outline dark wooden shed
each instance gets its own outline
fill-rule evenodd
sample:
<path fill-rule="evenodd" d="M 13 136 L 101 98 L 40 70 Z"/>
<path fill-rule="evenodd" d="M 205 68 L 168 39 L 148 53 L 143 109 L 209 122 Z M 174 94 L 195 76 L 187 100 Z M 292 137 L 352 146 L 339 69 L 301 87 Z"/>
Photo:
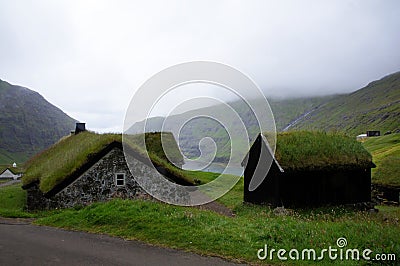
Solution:
<path fill-rule="evenodd" d="M 276 140 L 276 151 L 274 155 L 264 134 L 258 136 L 242 164 L 245 168 L 244 175 L 244 201 L 257 204 L 269 204 L 273 206 L 298 207 L 345 204 L 371 201 L 371 168 L 376 166 L 372 163 L 372 157 L 358 142 L 349 137 L 337 134 L 331 134 L 319 132 L 302 132 L 279 133 Z M 263 181 L 256 182 L 258 186 L 250 185 L 253 178 Z"/>
<path fill-rule="evenodd" d="M 380 132 L 381 131 L 368 131 L 366 133 L 368 138 L 369 137 L 376 137 L 381 135 Z"/>

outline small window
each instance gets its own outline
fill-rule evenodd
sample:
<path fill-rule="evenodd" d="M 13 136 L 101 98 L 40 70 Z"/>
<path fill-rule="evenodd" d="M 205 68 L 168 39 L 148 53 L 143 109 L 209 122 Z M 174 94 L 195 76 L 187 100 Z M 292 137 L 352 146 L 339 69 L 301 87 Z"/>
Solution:
<path fill-rule="evenodd" d="M 117 173 L 115 176 L 115 181 L 117 186 L 124 186 L 125 184 L 125 174 L 121 173 Z"/>

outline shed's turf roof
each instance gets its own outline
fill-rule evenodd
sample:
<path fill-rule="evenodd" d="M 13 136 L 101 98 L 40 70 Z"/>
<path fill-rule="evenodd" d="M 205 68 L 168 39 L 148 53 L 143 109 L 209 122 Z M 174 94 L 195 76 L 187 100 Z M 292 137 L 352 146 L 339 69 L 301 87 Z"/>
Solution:
<path fill-rule="evenodd" d="M 36 181 L 40 181 L 40 188 L 42 192 L 47 193 L 66 179 L 74 175 L 84 165 L 89 163 L 100 153 L 113 144 L 122 144 L 122 134 L 98 134 L 87 131 L 79 134 L 65 137 L 51 147 L 32 158 L 27 164 L 27 169 L 25 174 L 22 179 L 25 186 L 30 184 Z M 184 179 L 179 170 L 168 162 L 163 151 L 158 145 L 161 143 L 156 140 L 160 139 L 161 133 L 150 133 L 146 135 L 146 143 L 150 158 L 156 165 L 164 167 L 172 174 Z M 183 159 L 178 149 L 174 138 L 171 133 L 162 133 L 163 137 L 167 138 L 168 142 L 175 143 L 177 149 L 174 155 L 174 160 L 178 162 Z M 144 150 L 140 149 L 135 142 L 136 138 L 132 138 L 129 144 L 129 146 L 140 155 L 144 155 Z"/>
<path fill-rule="evenodd" d="M 373 167 L 372 157 L 368 151 L 354 138 L 338 133 L 313 132 L 307 131 L 291 131 L 277 134 L 275 157 L 284 171 L 311 170 L 345 169 L 358 167 Z M 268 139 L 268 134 L 263 135 Z"/>

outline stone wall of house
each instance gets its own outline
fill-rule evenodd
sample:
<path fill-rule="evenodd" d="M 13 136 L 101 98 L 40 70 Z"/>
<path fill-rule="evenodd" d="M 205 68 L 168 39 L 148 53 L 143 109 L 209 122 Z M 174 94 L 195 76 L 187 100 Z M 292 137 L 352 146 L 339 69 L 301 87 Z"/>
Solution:
<path fill-rule="evenodd" d="M 42 192 L 40 191 L 38 182 L 28 188 L 27 190 L 26 188 L 27 194 L 26 210 L 42 210 L 47 208 L 48 201 L 44 196 Z"/>
<path fill-rule="evenodd" d="M 193 196 L 189 194 L 186 190 L 176 189 L 176 184 L 169 182 L 165 182 L 166 178 L 153 168 L 139 161 L 128 154 L 127 155 L 127 160 L 133 175 L 138 179 L 141 183 L 152 195 L 156 195 L 157 199 L 165 202 L 174 203 L 178 203 L 182 205 L 190 205 Z M 193 187 L 193 193 L 197 189 Z M 198 195 L 195 192 L 194 195 Z"/>
<path fill-rule="evenodd" d="M 27 209 L 31 210 L 40 209 L 68 208 L 76 206 L 85 206 L 94 202 L 107 201 L 114 198 L 133 199 L 141 198 L 146 199 L 152 198 L 140 187 L 131 173 L 125 161 L 123 151 L 119 148 L 114 148 L 109 153 L 96 163 L 87 171 L 68 186 L 50 198 L 46 198 L 36 185 L 28 189 Z M 155 177 L 161 175 L 156 170 L 136 159 L 130 161 L 133 175 L 137 177 L 143 177 L 149 180 L 155 180 Z M 116 174 L 125 174 L 125 186 L 117 186 L 115 178 Z M 185 195 L 175 195 L 172 186 L 170 189 L 164 187 L 165 193 L 176 197 L 185 198 Z"/>

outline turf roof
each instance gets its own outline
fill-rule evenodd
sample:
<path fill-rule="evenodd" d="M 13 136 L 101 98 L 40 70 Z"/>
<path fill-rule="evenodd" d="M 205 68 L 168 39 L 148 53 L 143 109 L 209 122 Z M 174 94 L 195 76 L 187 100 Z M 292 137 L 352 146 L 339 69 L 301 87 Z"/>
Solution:
<path fill-rule="evenodd" d="M 122 134 L 98 134 L 87 131 L 79 134 L 65 137 L 55 144 L 46 150 L 32 158 L 27 164 L 27 170 L 22 180 L 24 185 L 30 184 L 36 181 L 40 182 L 40 190 L 45 193 L 50 191 L 56 186 L 75 173 L 79 171 L 82 166 L 89 163 L 91 159 L 103 151 L 112 144 L 122 144 Z M 157 165 L 166 168 L 171 174 L 178 175 L 183 178 L 179 170 L 168 162 L 163 151 L 159 146 L 161 144 L 156 140 L 161 137 L 161 133 L 150 133 L 146 135 L 146 143 L 150 158 Z M 175 143 L 177 149 L 173 157 L 173 161 L 178 161 L 183 160 L 175 141 L 171 133 L 162 133 L 169 143 Z M 141 149 L 135 143 L 136 139 L 134 137 L 129 144 L 129 147 L 138 152 L 138 154 L 143 155 L 145 151 Z"/>
<path fill-rule="evenodd" d="M 275 157 L 282 168 L 286 171 L 311 170 L 346 169 L 358 167 L 373 167 L 372 157 L 368 151 L 354 138 L 338 133 L 315 132 L 307 131 L 291 131 L 277 134 Z M 266 133 L 264 135 L 268 140 L 268 134 Z"/>

